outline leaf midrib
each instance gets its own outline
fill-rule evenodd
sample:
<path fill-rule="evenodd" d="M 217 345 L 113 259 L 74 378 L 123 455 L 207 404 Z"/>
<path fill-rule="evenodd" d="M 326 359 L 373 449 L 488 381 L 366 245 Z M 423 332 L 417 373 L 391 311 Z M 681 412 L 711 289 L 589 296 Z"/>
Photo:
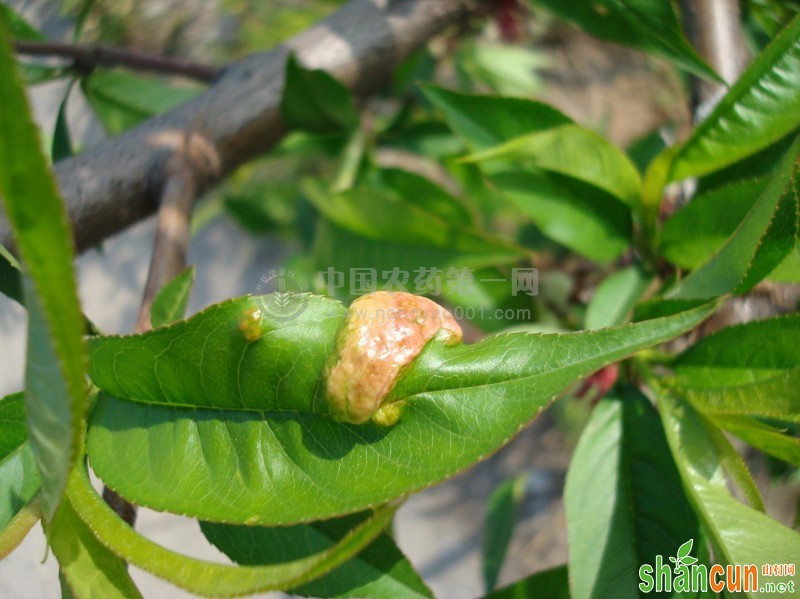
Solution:
<path fill-rule="evenodd" d="M 393 397 L 391 390 L 387 398 L 394 401 L 407 400 L 423 396 L 436 396 L 455 391 L 474 391 L 482 389 L 497 388 L 510 384 L 530 381 L 542 376 L 547 376 L 580 366 L 586 363 L 601 359 L 596 369 L 598 370 L 614 362 L 624 359 L 639 350 L 640 338 L 630 349 L 626 348 L 616 357 L 615 352 L 621 352 L 619 348 L 608 349 L 594 356 L 564 362 L 557 366 L 544 370 L 544 365 L 531 372 L 501 381 L 495 381 L 429 390 L 423 390 L 399 397 Z M 258 413 L 265 418 L 269 414 L 286 414 L 286 413 L 319 415 L 318 413 L 293 409 L 279 410 L 229 407 L 209 406 L 186 403 L 157 402 L 138 398 L 118 397 L 118 399 L 149 405 L 182 409 L 206 409 L 224 411 Z M 644 342 L 646 346 L 656 344 L 675 335 L 671 332 L 654 335 L 655 339 Z M 551 335 L 533 334 L 527 336 L 551 339 L 570 335 L 555 334 Z M 618 327 L 599 329 L 621 331 L 638 326 L 634 323 Z M 316 405 L 317 401 L 321 399 L 321 385 L 317 385 L 317 392 L 312 401 L 312 405 Z M 481 351 L 480 343 L 465 347 L 475 351 Z M 265 336 L 274 332 L 286 329 L 274 329 L 267 332 Z M 451 359 L 462 358 L 468 351 Z M 669 320 L 669 316 L 653 320 Z M 508 338 L 520 334 L 507 334 Z M 429 344 L 435 342 L 435 338 L 430 340 Z M 681 326 L 680 330 L 685 330 L 686 326 Z M 403 382 L 401 377 L 397 384 Z"/>

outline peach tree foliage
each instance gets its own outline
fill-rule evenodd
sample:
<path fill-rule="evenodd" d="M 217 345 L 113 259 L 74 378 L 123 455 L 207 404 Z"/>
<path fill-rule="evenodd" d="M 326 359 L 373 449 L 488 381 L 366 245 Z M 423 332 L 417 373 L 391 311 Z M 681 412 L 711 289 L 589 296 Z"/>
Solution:
<path fill-rule="evenodd" d="M 0 194 L 16 236 L 16 257 L 2 248 L 0 290 L 28 310 L 26 389 L 0 400 L 0 556 L 8 555 L 40 519 L 59 567 L 65 596 L 138 597 L 127 562 L 199 595 L 232 596 L 278 589 L 305 596 L 431 597 L 431 591 L 386 531 L 404 497 L 463 471 L 504 445 L 580 381 L 601 370 L 608 393 L 594 405 L 572 458 L 565 489 L 569 563 L 493 592 L 525 487 L 524 474 L 500 485 L 488 503 L 483 575 L 488 592 L 501 596 L 625 596 L 639 594 L 639 567 L 660 555 L 702 565 L 800 563 L 800 535 L 767 515 L 747 465 L 730 441 L 732 435 L 792 470 L 800 464 L 800 315 L 796 312 L 727 327 L 683 345 L 662 345 L 696 330 L 706 319 L 762 282 L 800 283 L 798 172 L 800 157 L 800 17 L 756 10 L 766 44 L 705 120 L 684 140 L 669 147 L 624 150 L 549 105 L 527 99 L 472 93 L 469 69 L 461 90 L 416 81 L 430 77 L 432 57 L 421 51 L 398 72 L 394 90 L 398 108 L 365 126 L 348 91 L 327 74 L 287 61 L 282 113 L 293 134 L 275 153 L 305 168 L 302 180 L 257 186 L 225 199 L 227 211 L 254 230 L 294 229 L 306 248 L 288 265 L 302 293 L 231 298 L 184 318 L 194 273 L 188 269 L 163 289 L 152 307 L 153 330 L 135 335 L 103 335 L 81 313 L 74 280 L 72 231 L 24 96 L 23 79 L 65 75 L 17 68 L 8 41 L 33 33 L 5 7 L 0 14 Z M 356 320 L 346 305 L 354 299 L 342 286 L 316 287 L 314 272 L 372 268 L 386 285 L 387 273 L 425 268 L 473 273 L 464 284 L 428 290 L 439 302 L 459 309 L 483 340 L 463 344 L 460 329 L 449 314 L 401 341 L 386 341 L 394 331 Z M 700 77 L 717 78 L 687 42 L 669 2 L 540 2 L 600 38 L 635 46 Z M 601 280 L 588 304 L 554 312 L 547 302 L 494 283 L 541 250 L 576 256 L 593 265 Z M 233 560 L 234 566 L 204 562 L 161 547 L 129 527 L 105 504 L 88 480 L 89 467 L 110 488 L 134 504 L 196 518 L 205 537 Z M 81 78 L 80 85 L 110 132 L 125 128 L 194 94 L 131 74 L 99 71 Z M 381 149 L 401 150 L 440 167 L 454 186 L 402 168 L 383 166 L 376 157 Z M 661 204 L 666 186 L 689 178 L 698 181 L 694 199 L 664 219 Z M 53 137 L 53 156 L 67 156 L 73 149 L 63 107 Z M 534 333 L 519 313 L 557 322 L 561 333 Z M 376 363 L 362 350 L 380 336 L 383 356 Z M 505 217 L 529 224 L 516 232 L 493 226 Z"/>

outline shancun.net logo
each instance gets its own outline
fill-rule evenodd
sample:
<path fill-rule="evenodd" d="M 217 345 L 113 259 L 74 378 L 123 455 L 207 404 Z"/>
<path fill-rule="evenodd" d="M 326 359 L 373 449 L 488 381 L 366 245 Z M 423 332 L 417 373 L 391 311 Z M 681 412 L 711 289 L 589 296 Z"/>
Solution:
<path fill-rule="evenodd" d="M 694 541 L 690 539 L 679 547 L 676 556 L 670 556 L 667 561 L 660 555 L 656 555 L 655 564 L 643 564 L 639 570 L 639 589 L 643 592 L 706 592 L 710 590 L 715 593 L 726 592 L 795 593 L 795 580 L 769 581 L 764 579 L 779 577 L 795 577 L 795 564 L 764 564 L 760 569 L 754 564 L 722 566 L 714 563 L 710 568 L 703 564 L 698 564 L 698 559 L 690 555 Z"/>

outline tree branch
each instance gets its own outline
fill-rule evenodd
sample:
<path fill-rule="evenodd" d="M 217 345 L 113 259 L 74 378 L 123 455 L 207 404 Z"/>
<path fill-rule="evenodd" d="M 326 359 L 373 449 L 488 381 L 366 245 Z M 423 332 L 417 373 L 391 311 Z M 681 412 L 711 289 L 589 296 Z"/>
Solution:
<path fill-rule="evenodd" d="M 702 58 L 730 85 L 740 76 L 749 59 L 741 26 L 739 0 L 682 0 L 681 5 L 686 32 Z M 697 78 L 693 78 L 693 111 L 698 121 L 703 119 L 727 90 L 726 86 Z"/>
<path fill-rule="evenodd" d="M 136 70 L 163 74 L 178 75 L 207 82 L 212 82 L 218 71 L 217 67 L 159 55 L 155 55 L 128 49 L 123 49 L 100 45 L 92 46 L 83 46 L 59 42 L 21 41 L 13 43 L 16 53 L 32 56 L 56 56 L 73 60 L 73 67 L 82 72 L 88 72 L 99 66 L 122 66 Z"/>
<path fill-rule="evenodd" d="M 150 312 L 152 304 L 160 289 L 181 272 L 185 267 L 190 235 L 191 214 L 196 196 L 195 174 L 194 170 L 201 165 L 181 153 L 174 156 L 166 170 L 166 178 L 163 188 L 150 266 L 137 321 L 136 332 L 141 334 L 152 327 Z M 136 523 L 137 507 L 109 488 L 104 486 L 103 497 L 107 504 L 124 520 L 132 527 Z"/>
<path fill-rule="evenodd" d="M 135 332 L 140 333 L 148 330 L 152 327 L 150 312 L 153 301 L 160 289 L 186 268 L 186 259 L 190 236 L 191 213 L 196 195 L 195 176 L 191 165 L 177 156 L 168 169 L 169 173 L 165 182 L 159 210 L 152 256 Z"/>
<path fill-rule="evenodd" d="M 73 224 L 77 246 L 81 252 L 156 211 L 159 191 L 166 177 L 165 166 L 177 150 L 203 157 L 209 167 L 196 181 L 198 195 L 218 182 L 235 168 L 274 145 L 284 133 L 279 112 L 286 58 L 291 50 L 308 67 L 325 69 L 358 94 L 366 94 L 380 87 L 400 61 L 446 27 L 462 20 L 480 5 L 479 0 L 353 0 L 336 13 L 270 52 L 255 54 L 225 68 L 212 86 L 200 96 L 117 137 L 106 141 L 84 153 L 56 164 L 55 172 Z M 3 218 L 0 222 L 0 242 L 10 247 L 12 237 L 7 223 Z"/>

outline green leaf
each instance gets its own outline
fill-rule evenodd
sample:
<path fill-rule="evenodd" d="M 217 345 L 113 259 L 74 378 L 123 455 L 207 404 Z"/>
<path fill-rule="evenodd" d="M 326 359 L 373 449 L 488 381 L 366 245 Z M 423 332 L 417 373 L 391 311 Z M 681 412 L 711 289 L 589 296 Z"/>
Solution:
<path fill-rule="evenodd" d="M 396 67 L 392 76 L 391 89 L 391 93 L 401 96 L 409 95 L 415 92 L 414 88 L 417 82 L 427 80 L 434 77 L 437 65 L 437 59 L 427 45 L 423 45 L 419 50 L 413 52 Z"/>
<path fill-rule="evenodd" d="M 475 42 L 468 39 L 462 40 L 455 55 L 455 62 L 461 78 L 477 83 L 479 87 L 485 87 L 498 94 L 505 95 L 530 96 L 540 92 L 544 81 L 535 73 L 539 69 L 545 67 L 547 60 L 543 52 L 519 45 L 489 43 L 479 38 Z M 427 80 L 434 79 L 430 75 Z"/>
<path fill-rule="evenodd" d="M 331 185 L 332 190 L 338 192 L 346 191 L 352 188 L 358 177 L 364 169 L 366 161 L 365 152 L 366 151 L 367 137 L 366 133 L 360 129 L 356 129 L 349 136 L 341 152 L 337 172 Z"/>
<path fill-rule="evenodd" d="M 414 201 L 409 201 L 397 191 L 366 185 L 338 194 L 330 192 L 321 181 L 308 181 L 304 187 L 307 196 L 318 210 L 332 223 L 365 237 L 377 240 L 412 245 L 451 248 L 461 253 L 505 255 L 507 260 L 519 257 L 523 252 L 522 248 L 478 232 L 454 226 L 425 207 L 416 205 Z"/>
<path fill-rule="evenodd" d="M 635 322 L 672 315 L 698 306 L 702 304 L 703 300 L 666 300 L 661 297 L 652 297 L 642 301 L 635 306 L 632 320 Z"/>
<path fill-rule="evenodd" d="M 483 547 L 483 575 L 484 585 L 487 592 L 495 588 L 513 532 L 518 516 L 519 509 L 525 495 L 526 475 L 522 475 L 517 477 L 508 479 L 502 483 L 494 490 L 487 503 L 487 508 Z"/>
<path fill-rule="evenodd" d="M 456 273 L 464 274 L 464 269 L 447 270 L 445 274 L 444 289 L 442 295 L 451 306 L 455 317 L 469 322 L 487 332 L 494 333 L 505 331 L 510 327 L 527 325 L 536 320 L 539 310 L 532 298 L 538 293 L 538 273 L 534 273 L 537 288 L 527 291 L 519 289 L 515 292 L 521 276 L 519 270 L 496 267 L 498 268 L 466 269 L 473 275 L 459 278 Z"/>
<path fill-rule="evenodd" d="M 769 517 L 742 504 L 732 497 L 726 485 L 721 458 L 716 445 L 709 437 L 706 424 L 700 415 L 689 404 L 666 393 L 660 393 L 658 398 L 659 410 L 673 457 L 680 473 L 684 487 L 696 511 L 710 535 L 715 552 L 716 562 L 723 564 L 754 564 L 760 573 L 762 565 L 795 561 L 800 552 L 800 535 Z M 754 591 L 745 594 L 749 597 L 767 597 L 773 594 Z M 792 579 L 775 577 L 770 582 L 787 582 Z"/>
<path fill-rule="evenodd" d="M 6 528 L 21 510 L 29 504 L 40 489 L 41 481 L 30 445 L 25 420 L 25 395 L 21 392 L 4 397 L 0 402 L 0 532 Z"/>
<path fill-rule="evenodd" d="M 463 94 L 431 85 L 427 85 L 422 88 L 426 96 L 442 113 L 451 129 L 466 143 L 474 153 L 497 146 L 523 135 L 534 133 L 560 126 L 572 124 L 572 120 L 554 108 L 546 104 L 530 100 L 496 96 Z"/>
<path fill-rule="evenodd" d="M 485 266 L 484 252 L 478 251 L 471 253 L 461 252 L 444 247 L 416 245 L 377 240 L 365 237 L 323 220 L 318 225 L 313 251 L 316 270 L 325 274 L 321 290 L 344 301 L 361 292 L 352 286 L 348 279 L 352 269 L 371 268 L 375 270 L 377 287 L 382 288 L 389 282 L 393 270 L 410 273 L 402 288 L 414 292 L 415 269 L 422 267 L 435 267 L 443 269 L 450 265 Z M 327 270 L 331 269 L 335 272 L 329 276 Z"/>
<path fill-rule="evenodd" d="M 611 262 L 627 248 L 631 240 L 632 221 L 629 209 L 614 197 L 595 187 L 559 174 L 518 170 L 494 174 L 489 177 L 492 184 L 507 198 L 527 215 L 546 236 L 601 264 Z"/>
<path fill-rule="evenodd" d="M 736 230 L 714 256 L 681 281 L 665 295 L 669 299 L 706 299 L 730 293 L 744 293 L 773 271 L 797 244 L 800 213 L 800 180 L 798 176 L 800 149 L 800 135 L 785 155 L 779 167 L 752 208 Z"/>
<path fill-rule="evenodd" d="M 340 424 L 327 416 L 320 394 L 320 378 L 345 308 L 338 303 L 318 297 L 295 297 L 280 307 L 295 318 L 279 320 L 269 314 L 274 296 L 235 299 L 209 308 L 187 321 L 134 336 L 91 339 L 92 378 L 102 389 L 130 400 L 100 397 L 87 436 L 92 467 L 108 486 L 138 504 L 215 521 L 255 524 L 286 524 L 331 517 L 367 508 L 431 485 L 457 473 L 499 448 L 574 381 L 637 351 L 667 340 L 697 325 L 716 308 L 711 304 L 670 317 L 612 329 L 563 335 L 502 334 L 477 344 L 448 347 L 435 340 L 428 344 L 386 399 L 401 402 L 401 422 L 391 427 Z M 239 325 L 254 308 L 262 310 L 260 339 L 248 341 Z"/>
<path fill-rule="evenodd" d="M 164 579 L 183 589 L 204 596 L 229 597 L 300 586 L 330 571 L 354 556 L 380 534 L 391 521 L 396 508 L 382 507 L 375 510 L 373 515 L 354 528 L 339 542 L 327 549 L 307 557 L 274 565 L 260 566 L 232 566 L 213 563 L 183 556 L 146 539 L 137 533 L 114 513 L 92 487 L 84 468 L 74 470 L 70 480 L 69 495 L 71 503 L 81 520 L 88 524 L 98 540 L 111 551 L 129 563 Z"/>
<path fill-rule="evenodd" d="M 80 10 L 75 18 L 73 34 L 73 43 L 79 43 L 85 23 L 96 3 L 96 0 L 81 0 L 80 5 Z"/>
<path fill-rule="evenodd" d="M 766 453 L 792 464 L 800 466 L 800 438 L 780 428 L 766 424 L 752 417 L 735 415 L 714 415 L 715 423 L 744 441 Z"/>
<path fill-rule="evenodd" d="M 577 445 L 568 471 L 564 495 L 568 535 L 570 586 L 573 599 L 612 597 L 638 597 L 639 569 L 640 565 L 654 563 L 656 555 L 687 555 L 685 541 L 699 536 L 698 520 L 681 488 L 681 480 L 672 458 L 657 414 L 648 400 L 634 389 L 626 388 L 622 394 L 601 400 L 594 409 Z"/>
<path fill-rule="evenodd" d="M 684 386 L 680 380 L 673 381 L 668 379 L 664 382 L 689 400 L 699 410 L 708 414 L 745 414 L 778 418 L 800 422 L 800 367 L 785 373 L 752 383 L 748 383 L 717 388 L 695 388 Z"/>
<path fill-rule="evenodd" d="M 380 137 L 381 147 L 397 149 L 414 154 L 421 155 L 433 160 L 442 159 L 462 154 L 464 150 L 464 145 L 451 131 L 444 123 L 438 120 L 414 120 L 398 130 L 388 131 Z"/>
<path fill-rule="evenodd" d="M 678 356 L 672 363 L 676 378 L 664 380 L 664 384 L 677 391 L 703 413 L 717 415 L 753 415 L 771 417 L 787 420 L 796 420 L 800 411 L 800 350 L 796 341 L 800 332 L 800 314 L 790 315 L 728 327 L 703 339 Z"/>
<path fill-rule="evenodd" d="M 40 516 L 36 495 L 41 488 L 41 480 L 30 445 L 26 428 L 24 398 L 23 392 L 4 397 L 0 402 L 0 560 L 12 551 L 24 538 Z"/>
<path fill-rule="evenodd" d="M 794 249 L 787 256 L 768 276 L 768 280 L 783 283 L 800 283 L 800 245 L 796 245 Z"/>
<path fill-rule="evenodd" d="M 566 124 L 528 134 L 518 136 L 507 142 L 469 156 L 466 160 L 472 162 L 491 162 L 500 161 L 516 167 L 533 168 L 561 174 L 580 180 L 606 192 L 632 208 L 637 208 L 640 202 L 641 180 L 638 170 L 624 152 L 598 134 L 575 124 Z"/>
<path fill-rule="evenodd" d="M 276 168 L 251 168 L 243 180 L 234 179 L 222 194 L 224 210 L 245 230 L 258 234 L 274 231 L 280 235 L 297 227 L 298 221 L 308 213 L 301 215 L 298 204 L 301 194 L 298 183 L 295 164 L 303 160 L 299 155 L 286 158 L 292 166 Z M 198 205 L 201 212 L 195 213 L 192 222 L 193 232 L 218 215 L 220 208 L 218 204 L 208 203 Z M 317 150 L 310 150 L 305 156 L 317 155 Z"/>
<path fill-rule="evenodd" d="M 95 337 L 89 339 L 91 378 L 102 390 L 119 397 L 166 406 L 201 407 L 259 412 L 265 410 L 313 412 L 319 410 L 326 412 L 323 402 L 317 396 L 318 380 L 329 354 L 333 351 L 335 334 L 344 317 L 345 308 L 337 302 L 306 294 L 287 298 L 277 295 L 238 298 L 211 306 L 189 319 L 153 330 L 142 335 Z"/>
<path fill-rule="evenodd" d="M 356 525 L 364 520 L 368 513 L 360 513 L 344 518 L 283 527 L 240 526 L 201 522 L 201 530 L 207 539 L 235 562 L 244 565 L 264 565 L 299 559 L 327 549 L 337 543 Z M 374 599 L 415 598 L 433 596 L 407 559 L 387 534 L 382 534 L 355 557 L 326 575 L 300 587 L 291 589 L 291 595 L 318 597 L 369 597 Z"/>
<path fill-rule="evenodd" d="M 654 158 L 663 151 L 666 146 L 664 138 L 660 127 L 632 141 L 626 149 L 626 153 L 637 168 L 640 173 L 644 173 L 647 167 Z"/>
<path fill-rule="evenodd" d="M 521 580 L 486 595 L 484 599 L 528 599 L 534 597 L 540 597 L 550 599 L 570 599 L 567 566 L 560 566 L 550 569 L 541 571 Z"/>
<path fill-rule="evenodd" d="M 24 301 L 22 285 L 22 276 L 21 267 L 19 263 L 16 259 L 4 246 L 0 245 L 0 292 L 12 299 L 24 307 Z M 99 330 L 84 314 L 83 318 L 86 330 L 90 334 L 99 334 Z"/>
<path fill-rule="evenodd" d="M 705 337 L 679 355 L 671 366 L 683 385 L 698 389 L 716 389 L 766 381 L 788 374 L 800 367 L 800 346 L 797 342 L 800 337 L 800 314 L 791 314 L 779 317 L 730 326 Z"/>
<path fill-rule="evenodd" d="M 754 481 L 749 469 L 743 459 L 720 429 L 709 420 L 701 415 L 701 420 L 704 426 L 707 439 L 714 445 L 717 459 L 727 475 L 738 487 L 751 507 L 763 513 L 765 509 L 760 492 Z"/>
<path fill-rule="evenodd" d="M 1 293 L 20 304 L 23 304 L 23 296 L 20 266 L 15 257 L 2 245 L 0 245 L 0 293 Z"/>
<path fill-rule="evenodd" d="M 588 305 L 584 324 L 587 329 L 595 329 L 622 324 L 627 321 L 634 307 L 651 284 L 653 279 L 636 266 L 631 266 L 615 272 L 601 282 Z"/>
<path fill-rule="evenodd" d="M 33 527 L 40 519 L 41 515 L 38 502 L 34 499 L 32 502 L 23 507 L 3 529 L 0 529 L 0 560 L 3 559 L 18 547 Z"/>
<path fill-rule="evenodd" d="M 770 145 L 800 126 L 800 15 L 798 15 L 755 59 L 708 116 L 692 133 L 686 141 L 665 151 L 650 166 L 645 176 L 645 202 L 653 213 L 659 204 L 662 190 L 667 183 L 688 177 L 706 174 L 731 164 Z"/>
<path fill-rule="evenodd" d="M 68 158 L 73 155 L 73 146 L 67 118 L 67 105 L 70 94 L 75 82 L 74 78 L 68 85 L 63 98 L 60 104 L 57 116 L 52 143 L 51 156 L 53 162 Z"/>
<path fill-rule="evenodd" d="M 749 0 L 745 5 L 746 13 L 763 31 L 767 36 L 772 37 L 796 15 L 800 10 L 797 0 Z M 758 34 L 751 33 L 751 37 Z"/>
<path fill-rule="evenodd" d="M 63 77 L 68 74 L 68 70 L 62 67 L 46 67 L 34 64 L 19 62 L 17 64 L 20 73 L 25 84 L 30 85 L 34 85 L 54 80 Z"/>
<path fill-rule="evenodd" d="M 697 268 L 713 257 L 736 230 L 751 210 L 766 186 L 768 178 L 741 181 L 698 194 L 665 223 L 660 240 L 660 253 L 675 265 L 688 269 Z"/>
<path fill-rule="evenodd" d="M 380 181 L 380 185 L 398 195 L 405 201 L 429 212 L 453 225 L 466 227 L 473 224 L 473 216 L 463 202 L 432 181 L 418 174 L 397 168 L 383 168 L 375 171 L 376 178 Z"/>
<path fill-rule="evenodd" d="M 88 525 L 81 520 L 70 501 L 66 500 L 61 505 L 54 519 L 48 527 L 48 537 L 49 545 L 59 562 L 62 582 L 66 584 L 74 597 L 84 598 L 113 599 L 119 598 L 132 599 L 142 598 L 141 594 L 129 575 L 124 561 L 111 552 L 96 539 Z"/>
<path fill-rule="evenodd" d="M 800 14 L 758 55 L 712 112 L 680 147 L 673 159 L 670 180 L 676 180 L 713 171 L 766 147 L 800 126 Z"/>
<path fill-rule="evenodd" d="M 185 313 L 194 280 L 195 272 L 194 267 L 188 267 L 166 284 L 158 293 L 154 299 L 151 308 L 151 325 L 155 328 L 174 322 L 183 318 Z"/>
<path fill-rule="evenodd" d="M 13 10 L 6 4 L 0 4 L 0 16 L 5 22 L 12 38 L 16 40 L 26 40 L 41 41 L 45 39 L 45 35 L 29 23 L 19 14 Z"/>
<path fill-rule="evenodd" d="M 0 117 L 0 190 L 25 272 L 23 290 L 29 317 L 26 376 L 26 398 L 28 425 L 33 452 L 42 477 L 41 501 L 45 520 L 52 518 L 62 498 L 69 472 L 78 454 L 79 436 L 86 407 L 86 351 L 82 340 L 83 324 L 78 301 L 73 267 L 74 247 L 67 215 L 57 192 L 55 180 L 41 152 L 38 134 L 31 118 L 24 90 L 14 67 L 4 18 L 0 18 L 0 103 L 3 107 Z"/>
<path fill-rule="evenodd" d="M 81 88 L 90 104 L 102 122 L 107 132 L 112 135 L 120 133 L 155 115 L 162 113 L 198 95 L 204 88 L 194 85 L 185 85 L 179 86 L 166 83 L 163 79 L 145 77 L 127 72 L 95 70 L 91 75 L 81 80 Z"/>
<path fill-rule="evenodd" d="M 320 134 L 349 133 L 360 126 L 360 118 L 348 89 L 323 70 L 310 70 L 303 67 L 294 55 L 290 55 L 286 64 L 286 80 L 281 101 L 280 108 L 283 119 L 289 127 Z"/>
<path fill-rule="evenodd" d="M 46 39 L 43 33 L 31 25 L 19 14 L 13 10 L 6 4 L 0 4 L 0 18 L 4 17 L 10 31 L 11 37 L 16 40 L 42 41 Z M 32 85 L 63 76 L 65 69 L 61 67 L 49 67 L 18 61 L 17 66 L 24 79 L 25 83 Z"/>
<path fill-rule="evenodd" d="M 308 198 L 327 220 L 362 237 L 378 241 L 437 250 L 445 250 L 452 254 L 477 257 L 475 261 L 469 261 L 471 266 L 480 266 L 511 262 L 518 259 L 525 253 L 524 249 L 502 239 L 470 228 L 460 227 L 413 201 L 407 201 L 400 191 L 366 184 L 338 194 L 329 191 L 323 182 L 307 181 L 304 189 Z M 439 259 L 425 266 L 433 266 L 442 263 Z"/>
<path fill-rule="evenodd" d="M 460 94 L 428 85 L 425 90 L 428 97 L 443 113 L 449 125 L 466 143 L 474 153 L 470 160 L 479 160 L 494 186 L 524 211 L 547 236 L 594 260 L 607 263 L 617 257 L 630 244 L 631 226 L 630 206 L 639 205 L 640 178 L 637 170 L 624 153 L 596 134 L 580 127 L 552 107 L 536 102 L 511 98 Z"/>
<path fill-rule="evenodd" d="M 61 599 L 77 599 L 67 582 L 63 573 L 59 571 L 59 582 L 61 594 Z"/>
<path fill-rule="evenodd" d="M 555 0 L 532 0 L 545 6 L 559 16 L 575 24 L 588 33 L 605 40 L 640 49 L 646 52 L 668 59 L 676 65 L 694 74 L 713 81 L 720 81 L 718 75 L 703 61 L 685 38 L 672 4 L 661 0 L 578 0 L 566 3 Z"/>
<path fill-rule="evenodd" d="M 441 294 L 453 307 L 453 312 L 457 319 L 465 319 L 485 331 L 497 332 L 511 325 L 531 321 L 536 312 L 530 296 L 523 292 L 513 293 L 513 269 L 490 265 L 510 261 L 510 256 L 479 251 L 458 251 L 448 247 L 420 246 L 374 240 L 359 236 L 323 221 L 319 224 L 313 252 L 315 270 L 323 275 L 321 283 L 316 290 L 348 302 L 361 292 L 354 283 L 353 274 L 373 268 L 376 287 L 437 295 L 438 290 L 427 291 L 422 277 L 426 273 L 439 283 Z"/>
<path fill-rule="evenodd" d="M 712 172 L 697 179 L 697 195 L 703 194 L 714 189 L 736 184 L 749 179 L 762 179 L 766 181 L 774 174 L 776 167 L 780 164 L 781 159 L 791 146 L 800 131 L 795 129 L 776 142 L 754 153 L 723 168 Z"/>

